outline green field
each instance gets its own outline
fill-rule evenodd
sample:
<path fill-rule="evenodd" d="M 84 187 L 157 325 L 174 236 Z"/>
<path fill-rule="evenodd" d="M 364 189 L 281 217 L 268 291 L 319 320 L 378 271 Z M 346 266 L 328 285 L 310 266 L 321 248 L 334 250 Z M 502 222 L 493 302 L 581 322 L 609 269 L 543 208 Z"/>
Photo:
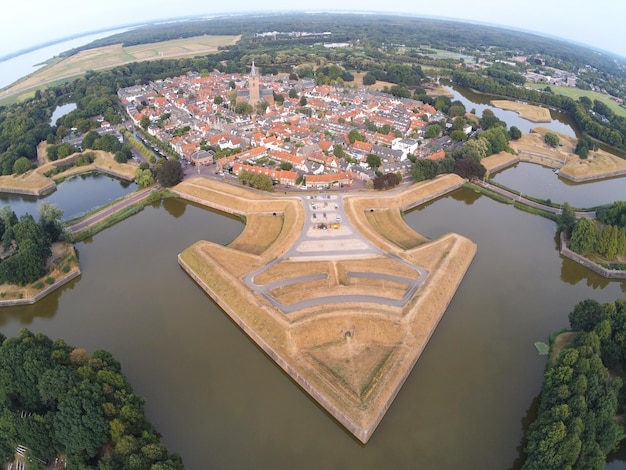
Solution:
<path fill-rule="evenodd" d="M 617 115 L 626 117 L 626 108 L 620 105 L 605 94 L 597 92 L 562 86 L 557 86 L 542 84 L 527 83 L 526 86 L 536 89 L 544 89 L 547 85 L 554 93 L 563 95 L 577 100 L 581 96 L 588 96 L 592 101 L 596 99 L 604 103 Z"/>

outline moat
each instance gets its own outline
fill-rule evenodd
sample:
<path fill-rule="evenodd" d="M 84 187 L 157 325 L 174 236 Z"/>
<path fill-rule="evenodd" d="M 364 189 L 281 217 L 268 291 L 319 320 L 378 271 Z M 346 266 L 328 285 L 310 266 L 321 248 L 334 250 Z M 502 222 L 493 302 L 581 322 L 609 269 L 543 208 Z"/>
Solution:
<path fill-rule="evenodd" d="M 567 325 L 567 315 L 575 303 L 589 297 L 604 303 L 624 296 L 626 282 L 610 282 L 559 256 L 556 245 L 554 223 L 463 189 L 408 213 L 405 220 L 415 230 L 431 238 L 453 231 L 478 243 L 478 253 L 430 343 L 371 440 L 365 448 L 333 420 L 246 337 L 176 264 L 176 254 L 201 238 L 225 245 L 237 237 L 244 227 L 239 221 L 178 200 L 167 200 L 77 245 L 83 276 L 34 306 L 0 310 L 2 333 L 12 336 L 23 326 L 91 348 L 107 348 L 123 361 L 124 369 L 139 394 L 147 398 L 147 413 L 163 435 L 167 447 L 182 454 L 187 468 L 254 466 L 264 468 L 297 464 L 299 468 L 340 465 L 363 468 L 430 466 L 438 468 L 509 468 L 518 457 L 524 417 L 539 391 L 546 359 L 535 354 L 534 341 L 545 340 L 550 331 Z M 584 186 L 593 194 L 594 184 Z"/>

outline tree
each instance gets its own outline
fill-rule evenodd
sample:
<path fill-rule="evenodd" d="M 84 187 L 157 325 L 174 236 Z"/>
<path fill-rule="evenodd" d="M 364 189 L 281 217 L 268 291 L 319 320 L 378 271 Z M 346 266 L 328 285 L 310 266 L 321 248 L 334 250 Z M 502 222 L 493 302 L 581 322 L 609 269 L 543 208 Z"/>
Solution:
<path fill-rule="evenodd" d="M 244 101 L 241 101 L 236 103 L 235 107 L 235 111 L 237 114 L 244 115 L 248 115 L 252 113 L 253 109 L 252 105 Z"/>
<path fill-rule="evenodd" d="M 432 124 L 427 127 L 425 134 L 425 137 L 430 139 L 435 138 L 439 136 L 441 132 L 441 128 L 442 127 L 437 124 Z"/>
<path fill-rule="evenodd" d="M 363 85 L 367 86 L 374 85 L 376 82 L 376 77 L 372 74 L 369 72 L 363 76 Z"/>
<path fill-rule="evenodd" d="M 334 155 L 338 158 L 345 158 L 346 155 L 342 145 L 338 144 L 335 144 L 333 148 L 333 155 Z"/>
<path fill-rule="evenodd" d="M 154 184 L 154 175 L 150 169 L 142 169 L 138 168 L 135 173 L 135 180 L 138 186 L 142 188 L 148 187 Z"/>
<path fill-rule="evenodd" d="M 62 220 L 63 215 L 63 211 L 54 204 L 48 202 L 44 202 L 40 204 L 38 211 L 39 213 L 39 223 L 45 233 L 51 242 L 59 240 L 65 229 L 65 226 Z"/>
<path fill-rule="evenodd" d="M 294 99 L 298 98 L 298 93 L 296 89 L 295 88 L 291 88 L 288 93 L 289 98 Z"/>
<path fill-rule="evenodd" d="M 374 154 L 368 154 L 366 158 L 366 162 L 369 167 L 373 170 L 375 170 L 380 167 L 381 163 L 381 160 L 379 156 Z"/>
<path fill-rule="evenodd" d="M 13 166 L 13 173 L 15 173 L 19 175 L 23 174 L 30 170 L 32 166 L 31 162 L 28 158 L 24 157 L 19 157 L 15 162 Z"/>
<path fill-rule="evenodd" d="M 557 134 L 551 132 L 547 132 L 544 136 L 544 140 L 546 144 L 550 145 L 551 147 L 555 147 L 559 145 L 560 140 Z"/>
<path fill-rule="evenodd" d="M 140 120 L 140 126 L 145 130 L 149 127 L 150 123 L 150 119 L 147 115 L 143 114 Z"/>
<path fill-rule="evenodd" d="M 356 141 L 366 141 L 365 137 L 361 134 L 360 134 L 358 130 L 354 129 L 353 129 L 349 132 L 348 137 L 351 144 L 352 144 Z"/>
<path fill-rule="evenodd" d="M 575 331 L 584 331 L 588 332 L 593 330 L 597 324 L 598 324 L 605 318 L 603 306 L 600 303 L 593 299 L 589 299 L 581 301 L 577 304 L 569 315 L 570 328 Z"/>
<path fill-rule="evenodd" d="M 600 234 L 598 245 L 598 251 L 605 259 L 612 260 L 616 258 L 618 254 L 623 254 L 623 248 L 620 253 L 620 247 L 618 240 L 619 228 L 613 225 L 604 225 Z"/>
<path fill-rule="evenodd" d="M 179 161 L 171 159 L 168 159 L 161 165 L 157 172 L 156 176 L 157 180 L 161 186 L 166 187 L 170 187 L 175 185 L 181 182 L 184 176 L 183 172 L 182 167 Z"/>
<path fill-rule="evenodd" d="M 473 158 L 463 158 L 455 161 L 453 170 L 452 171 L 462 177 L 468 179 L 476 178 L 481 179 L 485 176 L 486 172 L 486 168 L 477 160 Z"/>
<path fill-rule="evenodd" d="M 519 128 L 515 126 L 511 126 L 508 132 L 509 138 L 511 140 L 517 140 L 521 138 L 522 137 L 522 133 L 520 129 Z"/>
<path fill-rule="evenodd" d="M 595 223 L 591 220 L 587 218 L 580 218 L 573 230 L 570 242 L 570 248 L 577 253 L 586 254 L 595 252 L 597 247 L 598 239 L 598 229 Z"/>
<path fill-rule="evenodd" d="M 300 98 L 299 102 L 299 106 L 303 107 L 306 106 L 308 101 L 307 100 L 306 96 L 302 95 Z"/>
<path fill-rule="evenodd" d="M 574 209 L 572 208 L 570 204 L 566 202 L 562 207 L 562 213 L 558 216 L 557 221 L 558 230 L 564 232 L 567 238 L 571 238 L 572 231 L 576 223 L 576 217 Z"/>
<path fill-rule="evenodd" d="M 220 96 L 216 96 L 213 101 L 213 103 L 217 105 L 221 105 L 224 101 L 222 97 Z"/>

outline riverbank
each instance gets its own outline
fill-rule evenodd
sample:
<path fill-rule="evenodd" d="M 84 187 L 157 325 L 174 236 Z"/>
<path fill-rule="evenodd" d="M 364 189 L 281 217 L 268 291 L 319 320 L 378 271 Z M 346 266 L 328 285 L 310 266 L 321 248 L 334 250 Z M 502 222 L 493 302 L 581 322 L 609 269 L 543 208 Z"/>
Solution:
<path fill-rule="evenodd" d="M 373 246 L 367 255 L 334 257 L 321 254 L 314 262 L 307 256 L 285 255 L 306 228 L 305 210 L 300 196 L 265 195 L 211 180 L 196 178 L 181 183 L 173 189 L 182 197 L 215 209 L 230 208 L 227 212 L 243 214 L 248 222 L 242 235 L 227 247 L 201 240 L 179 254 L 179 264 L 241 329 L 326 410 L 361 441 L 367 442 L 396 396 L 434 331 L 464 276 L 476 252 L 476 244 L 452 233 L 431 241 L 424 238 L 412 249 L 403 249 L 403 237 L 409 232 L 400 215 L 401 208 L 412 207 L 457 188 L 464 181 L 454 174 L 421 184 L 415 184 L 400 192 L 341 195 L 348 220 Z M 383 236 L 366 215 L 372 210 L 393 212 L 398 216 L 388 219 L 399 225 L 398 232 L 390 230 Z M 290 299 L 288 292 L 297 292 L 297 310 L 284 314 L 271 298 Z M 243 281 L 250 276 L 257 285 L 277 285 L 264 295 Z M 259 217 L 281 220 L 281 224 L 251 223 Z M 397 301 L 403 292 L 406 300 Z M 371 297 L 376 293 L 381 302 Z"/>

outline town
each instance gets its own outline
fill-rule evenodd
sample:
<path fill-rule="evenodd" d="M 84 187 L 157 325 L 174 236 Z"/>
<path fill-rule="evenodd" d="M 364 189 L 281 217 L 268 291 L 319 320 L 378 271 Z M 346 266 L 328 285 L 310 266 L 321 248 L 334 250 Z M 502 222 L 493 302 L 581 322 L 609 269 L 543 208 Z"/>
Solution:
<path fill-rule="evenodd" d="M 313 188 L 348 187 L 357 182 L 367 182 L 379 174 L 395 173 L 401 176 L 408 174 L 415 158 L 443 159 L 446 150 L 458 143 L 447 136 L 427 139 L 424 132 L 430 123 L 446 121 L 447 117 L 428 104 L 361 87 L 357 88 L 317 85 L 313 79 L 292 77 L 260 76 L 253 62 L 249 74 L 194 73 L 121 89 L 117 94 L 134 123 L 162 142 L 168 142 L 181 160 L 198 166 L 215 165 L 215 174 L 233 173 L 236 177 L 242 171 L 260 173 L 287 187 Z M 463 130 L 467 136 L 473 130 L 468 124 Z"/>

